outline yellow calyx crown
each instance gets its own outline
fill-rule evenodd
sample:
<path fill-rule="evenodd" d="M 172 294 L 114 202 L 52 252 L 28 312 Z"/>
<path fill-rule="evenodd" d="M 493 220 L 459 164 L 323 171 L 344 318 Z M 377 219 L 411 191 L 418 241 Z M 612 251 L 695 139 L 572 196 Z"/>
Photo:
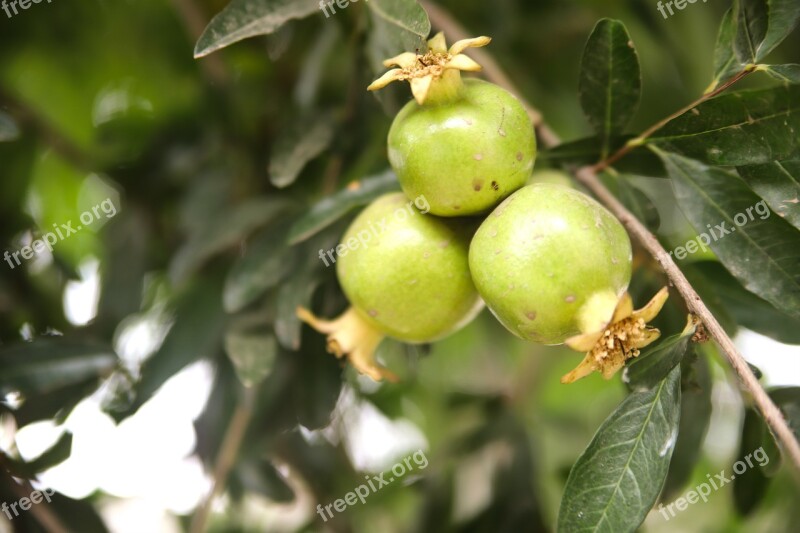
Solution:
<path fill-rule="evenodd" d="M 428 41 L 428 50 L 425 54 L 406 52 L 383 62 L 386 67 L 397 67 L 387 72 L 368 87 L 370 91 L 378 90 L 395 81 L 406 80 L 410 82 L 412 92 L 418 104 L 452 98 L 457 94 L 461 86 L 460 71 L 476 72 L 481 70 L 481 66 L 462 52 L 469 47 L 483 47 L 490 43 L 491 38 L 485 36 L 457 41 L 448 50 L 443 33 L 439 33 Z"/>
<path fill-rule="evenodd" d="M 618 370 L 622 368 L 627 360 L 638 356 L 641 348 L 645 347 L 660 337 L 660 331 L 648 325 L 659 313 L 668 297 L 668 290 L 665 286 L 643 308 L 634 311 L 631 297 L 626 292 L 621 298 L 610 321 L 600 330 L 575 336 L 567 340 L 566 344 L 574 350 L 587 353 L 584 360 L 573 370 L 561 378 L 562 383 L 571 383 L 596 371 L 600 372 L 605 379 L 610 379 Z"/>

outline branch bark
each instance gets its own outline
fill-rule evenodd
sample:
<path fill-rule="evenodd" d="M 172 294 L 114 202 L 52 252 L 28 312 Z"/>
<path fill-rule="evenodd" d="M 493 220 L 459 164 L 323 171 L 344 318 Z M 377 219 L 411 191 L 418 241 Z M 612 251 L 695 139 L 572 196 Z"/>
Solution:
<path fill-rule="evenodd" d="M 656 259 L 671 282 L 684 299 L 689 310 L 701 319 L 709 334 L 716 342 L 740 380 L 741 385 L 749 392 L 755 405 L 777 439 L 783 451 L 793 465 L 795 476 L 800 475 L 800 446 L 782 413 L 765 391 L 732 341 L 679 268 L 656 238 L 598 179 L 598 169 L 603 169 L 627 154 L 632 148 L 621 154 L 617 153 L 598 165 L 583 167 L 574 172 L 576 179 L 595 195 L 622 223 L 632 237 Z M 524 99 L 491 55 L 480 49 L 470 51 L 482 66 L 486 78 L 517 96 L 524 104 L 533 121 L 542 144 L 548 148 L 560 144 L 560 138 L 549 127 L 538 110 Z M 448 12 L 426 0 L 420 0 L 421 4 L 427 12 L 433 25 L 444 32 L 452 41 L 468 38 L 469 34 Z M 708 95 L 702 97 L 679 112 L 681 114 L 726 89 L 752 71 L 746 69 L 731 81 Z M 677 113 L 648 129 L 645 133 L 649 136 L 675 117 Z"/>

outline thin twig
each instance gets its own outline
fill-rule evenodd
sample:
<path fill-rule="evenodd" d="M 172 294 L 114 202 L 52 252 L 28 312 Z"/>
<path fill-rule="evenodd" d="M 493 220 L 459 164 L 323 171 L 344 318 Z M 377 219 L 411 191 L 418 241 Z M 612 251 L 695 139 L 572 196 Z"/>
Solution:
<path fill-rule="evenodd" d="M 679 268 L 656 238 L 598 179 L 596 165 L 581 168 L 575 172 L 575 177 L 601 201 L 622 223 L 628 231 L 659 263 L 667 276 L 686 302 L 688 308 L 702 320 L 709 334 L 718 344 L 746 390 L 751 394 L 753 401 L 793 465 L 795 474 L 800 474 L 800 446 L 782 413 L 763 388 L 734 344 Z M 445 32 L 453 40 L 468 38 L 468 33 L 449 13 L 427 1 L 421 1 L 435 27 Z M 690 110 L 695 106 L 720 93 L 753 71 L 748 67 L 742 72 L 686 108 L 649 128 L 640 138 L 645 138 L 664 126 L 668 121 Z M 487 53 L 480 51 L 486 54 L 481 60 L 487 79 L 514 93 L 524 102 L 524 98 L 518 93 L 505 75 Z M 541 118 L 541 114 L 531 104 L 526 102 L 526 107 L 532 117 L 540 117 L 539 122 L 533 121 L 544 146 L 553 147 L 560 143 L 559 138 Z M 604 168 L 628 153 L 630 149 L 619 155 L 611 156 L 605 163 Z"/>
<path fill-rule="evenodd" d="M 48 507 L 48 506 L 39 504 L 34 504 L 30 507 L 30 511 L 36 520 L 41 524 L 44 529 L 50 533 L 69 533 L 69 531 L 56 514 Z M 12 491 L 21 498 L 30 498 L 32 494 L 37 491 L 32 486 L 29 481 L 23 479 L 21 485 L 15 482 L 10 473 L 7 473 L 8 483 Z M 8 472 L 4 453 L 0 452 L 0 468 Z"/>
<path fill-rule="evenodd" d="M 190 533 L 200 533 L 205 532 L 213 501 L 223 490 L 242 444 L 248 426 L 252 416 L 255 393 L 253 389 L 248 387 L 243 392 L 243 396 L 237 407 L 221 444 L 214 471 L 212 486 L 205 500 L 194 515 L 190 529 Z"/>

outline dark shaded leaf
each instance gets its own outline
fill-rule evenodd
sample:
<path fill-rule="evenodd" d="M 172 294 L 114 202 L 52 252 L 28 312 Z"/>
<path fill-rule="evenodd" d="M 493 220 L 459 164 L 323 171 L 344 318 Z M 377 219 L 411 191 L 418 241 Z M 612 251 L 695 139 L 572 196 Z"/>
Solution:
<path fill-rule="evenodd" d="M 737 21 L 732 7 L 726 11 L 721 23 L 717 38 L 714 55 L 714 81 L 711 86 L 712 90 L 720 84 L 739 72 L 745 67 L 738 61 L 734 49 L 733 42 L 736 35 L 736 27 Z"/>
<path fill-rule="evenodd" d="M 306 164 L 324 152 L 330 145 L 333 139 L 334 125 L 332 115 L 316 113 L 301 119 L 294 120 L 284 135 L 280 136 L 273 149 L 269 169 L 270 182 L 276 187 L 281 188 L 287 187 L 293 184 Z"/>
<path fill-rule="evenodd" d="M 267 290 L 273 287 L 288 275 L 294 267 L 296 262 L 296 250 L 290 248 L 286 241 L 287 224 L 281 224 L 277 226 L 267 228 L 252 240 L 244 254 L 234 265 L 227 275 L 223 296 L 225 310 L 230 313 L 239 311 L 260 297 Z"/>
<path fill-rule="evenodd" d="M 780 81 L 791 84 L 800 84 L 800 64 L 784 64 L 782 65 L 760 65 L 758 69 L 765 72 L 770 76 Z"/>
<path fill-rule="evenodd" d="M 654 504 L 662 488 L 676 440 L 680 414 L 680 368 L 676 366 L 659 385 L 649 390 L 631 393 L 602 425 L 590 444 L 572 468 L 565 489 L 559 512 L 557 531 L 567 533 L 587 530 L 596 531 L 633 532 L 639 527 Z"/>
<path fill-rule="evenodd" d="M 253 36 L 270 34 L 277 30 L 289 20 L 303 18 L 316 12 L 320 9 L 318 0 L 271 0 L 267 1 L 233 0 L 225 8 L 213 18 L 197 42 L 194 52 L 194 57 L 199 58 L 234 43 Z"/>
<path fill-rule="evenodd" d="M 584 113 L 603 141 L 601 154 L 602 158 L 607 157 L 612 135 L 620 133 L 636 113 L 639 104 L 641 87 L 641 76 L 637 54 L 630 36 L 622 22 L 609 19 L 601 19 L 594 28 L 585 46 L 582 59 L 579 86 L 580 100 Z"/>
<path fill-rule="evenodd" d="M 686 357 L 681 363 L 681 415 L 677 441 L 670 464 L 668 476 L 660 499 L 665 502 L 671 500 L 673 495 L 683 488 L 689 479 L 702 452 L 702 446 L 709 426 L 712 409 L 711 395 L 712 389 L 711 371 L 706 357 Z"/>
<path fill-rule="evenodd" d="M 238 464 L 235 471 L 244 488 L 255 493 L 260 494 L 274 502 L 283 503 L 287 503 L 293 501 L 295 497 L 293 492 L 283 477 L 269 461 L 261 460 L 256 461 L 243 461 Z"/>
<path fill-rule="evenodd" d="M 288 238 L 289 244 L 296 244 L 305 240 L 337 221 L 355 208 L 369 204 L 373 200 L 386 193 L 401 190 L 395 174 L 391 170 L 387 172 L 352 183 L 348 187 L 329 197 L 325 198 L 311 208 L 309 212 L 296 221 L 290 229 Z"/>
<path fill-rule="evenodd" d="M 160 387 L 175 374 L 190 364 L 203 358 L 215 356 L 220 346 L 226 318 L 221 305 L 220 297 L 221 291 L 220 282 L 204 281 L 193 284 L 178 298 L 174 311 L 175 321 L 158 350 L 144 362 L 141 371 L 141 379 L 135 384 L 136 399 L 128 408 L 121 412 L 112 411 L 110 414 L 117 420 L 121 420 L 131 415 L 157 392 Z"/>
<path fill-rule="evenodd" d="M 20 131 L 16 123 L 11 116 L 0 111 L 0 142 L 6 142 L 13 141 L 19 138 Z"/>
<path fill-rule="evenodd" d="M 604 143 L 600 137 L 594 136 L 564 143 L 554 148 L 547 150 L 543 150 L 539 157 L 554 166 L 563 167 L 591 165 L 600 161 Z M 662 163 L 653 153 L 646 149 L 636 148 L 622 159 L 613 165 L 615 169 L 625 173 L 646 176 L 660 177 L 665 176 L 665 171 Z M 610 145 L 610 152 L 615 152 L 634 136 L 618 136 L 612 139 Z"/>
<path fill-rule="evenodd" d="M 780 460 L 778 455 L 772 456 L 766 455 L 766 459 L 762 456 L 769 450 L 775 453 L 777 449 L 774 440 L 762 418 L 753 408 L 746 408 L 737 462 L 733 466 L 734 471 L 730 477 L 736 476 L 733 480 L 733 491 L 735 507 L 740 515 L 745 516 L 754 511 L 761 502 L 766 494 L 770 479 L 758 464 L 766 461 Z M 753 457 L 754 452 L 758 454 L 758 458 Z M 771 441 L 765 445 L 766 440 Z M 747 463 L 748 455 L 750 463 Z"/>
<path fill-rule="evenodd" d="M 331 421 L 331 415 L 335 407 L 341 391 L 342 383 L 343 366 L 340 361 L 326 350 L 326 342 L 324 337 L 316 332 L 308 331 L 309 336 L 303 339 L 303 350 L 292 355 L 295 375 L 299 377 L 291 389 L 292 399 L 297 416 L 297 421 L 307 429 L 320 429 L 329 425 Z"/>
<path fill-rule="evenodd" d="M 635 215 L 637 219 L 644 223 L 647 228 L 654 232 L 658 230 L 661 222 L 659 212 L 655 205 L 646 194 L 633 184 L 629 178 L 623 175 L 617 181 L 617 186 L 616 191 L 618 199 Z"/>
<path fill-rule="evenodd" d="M 118 359 L 113 349 L 103 344 L 59 337 L 41 337 L 33 341 L 5 346 L 0 350 L 0 397 L 16 390 L 27 396 L 47 393 L 56 389 L 110 373 L 117 363 Z"/>
<path fill-rule="evenodd" d="M 21 460 L 9 460 L 9 466 L 12 473 L 17 477 L 28 479 L 37 479 L 38 474 L 61 463 L 70 457 L 72 448 L 73 435 L 69 432 L 64 432 L 59 438 L 57 442 L 34 459 L 26 462 Z"/>
<path fill-rule="evenodd" d="M 737 32 L 734 42 L 735 53 L 742 63 L 758 63 L 783 41 L 794 29 L 800 21 L 800 4 L 794 0 L 738 0 L 739 8 L 737 14 Z"/>
<path fill-rule="evenodd" d="M 632 391 L 648 390 L 659 384 L 684 358 L 689 348 L 690 341 L 696 330 L 696 328 L 690 315 L 687 320 L 687 325 L 681 333 L 673 335 L 661 341 L 656 345 L 647 349 L 638 357 L 632 360 L 625 368 L 623 372 L 623 380 Z"/>
<path fill-rule="evenodd" d="M 369 54 L 375 73 L 383 70 L 383 60 L 396 56 L 404 51 L 413 52 L 418 49 L 425 50 L 426 46 L 425 40 L 430 32 L 431 28 L 430 22 L 426 13 L 416 0 L 370 0 L 367 4 L 370 10 L 372 25 L 369 37 Z"/>
<path fill-rule="evenodd" d="M 740 325 L 783 343 L 792 344 L 800 344 L 800 321 L 776 309 L 773 305 L 745 289 L 721 264 L 713 261 L 705 261 L 692 264 L 691 268 L 699 272 L 728 311 Z"/>
<path fill-rule="evenodd" d="M 785 161 L 781 162 L 777 161 L 761 165 L 754 165 L 737 167 L 738 173 L 757 194 L 767 201 L 772 210 L 800 230 L 800 161 Z"/>
<path fill-rule="evenodd" d="M 769 391 L 770 396 L 783 413 L 795 435 L 800 441 L 800 387 L 782 387 L 773 389 Z"/>
<path fill-rule="evenodd" d="M 800 86 L 782 86 L 773 88 L 737 92 L 716 97 L 673 120 L 646 141 L 666 150 L 697 159 L 709 164 L 730 166 L 760 164 L 797 157 L 800 152 Z"/>
<path fill-rule="evenodd" d="M 99 384 L 99 379 L 95 376 L 80 382 L 61 387 L 45 393 L 27 397 L 22 405 L 13 412 L 19 428 L 37 421 L 53 419 L 58 423 L 63 422 L 78 403 L 96 390 Z"/>
<path fill-rule="evenodd" d="M 284 214 L 292 207 L 292 203 L 284 199 L 255 198 L 241 204 L 230 210 L 220 212 L 217 217 L 211 218 L 193 233 L 187 243 L 173 256 L 170 268 L 170 276 L 173 281 L 181 281 L 197 270 L 203 263 L 216 254 L 234 246 L 247 237 L 252 231 Z"/>
<path fill-rule="evenodd" d="M 718 231 L 707 239 L 711 248 L 730 272 L 750 291 L 765 299 L 779 309 L 796 318 L 800 318 L 800 259 L 800 233 L 780 217 L 773 216 L 763 219 L 753 214 L 754 206 L 762 201 L 738 175 L 677 155 L 659 152 L 671 177 L 679 206 L 694 228 L 700 233 L 711 232 L 716 225 Z M 736 221 L 744 222 L 740 226 Z"/>
<path fill-rule="evenodd" d="M 274 335 L 239 331 L 234 330 L 227 333 L 225 339 L 225 349 L 235 368 L 238 376 L 244 386 L 249 387 L 259 384 L 268 376 L 271 371 L 277 355 L 278 347 Z"/>

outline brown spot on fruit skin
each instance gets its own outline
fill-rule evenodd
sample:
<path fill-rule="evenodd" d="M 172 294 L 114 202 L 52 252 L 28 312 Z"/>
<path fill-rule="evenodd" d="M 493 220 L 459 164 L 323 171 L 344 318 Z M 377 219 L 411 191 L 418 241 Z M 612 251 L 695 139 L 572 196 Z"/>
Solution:
<path fill-rule="evenodd" d="M 483 180 L 478 179 L 474 179 L 476 180 L 473 180 L 473 188 L 476 192 L 481 190 L 483 185 Z"/>
<path fill-rule="evenodd" d="M 499 186 L 497 182 L 496 181 L 492 181 L 491 183 L 491 187 L 494 191 L 498 191 L 499 190 Z"/>
<path fill-rule="evenodd" d="M 459 205 L 453 205 L 453 209 L 456 210 L 460 210 L 461 208 L 461 206 Z"/>
<path fill-rule="evenodd" d="M 523 156 L 522 152 L 518 152 L 516 156 L 517 161 L 522 161 L 523 157 Z"/>
<path fill-rule="evenodd" d="M 565 302 L 569 303 L 573 303 L 576 299 L 577 298 L 573 295 L 569 295 L 565 298 Z"/>
<path fill-rule="evenodd" d="M 479 153 L 480 154 L 476 154 L 473 156 L 476 161 L 481 161 L 483 159 L 483 155 Z"/>
<path fill-rule="evenodd" d="M 368 312 L 369 316 L 374 317 L 376 317 L 378 314 L 377 310 L 373 309 L 369 309 Z"/>
<path fill-rule="evenodd" d="M 500 128 L 498 131 L 498 134 L 502 137 L 506 137 L 507 134 L 506 133 L 504 129 Z"/>
<path fill-rule="evenodd" d="M 525 316 L 530 320 L 535 320 L 536 316 L 536 312 L 534 311 L 529 311 L 525 313 Z"/>

